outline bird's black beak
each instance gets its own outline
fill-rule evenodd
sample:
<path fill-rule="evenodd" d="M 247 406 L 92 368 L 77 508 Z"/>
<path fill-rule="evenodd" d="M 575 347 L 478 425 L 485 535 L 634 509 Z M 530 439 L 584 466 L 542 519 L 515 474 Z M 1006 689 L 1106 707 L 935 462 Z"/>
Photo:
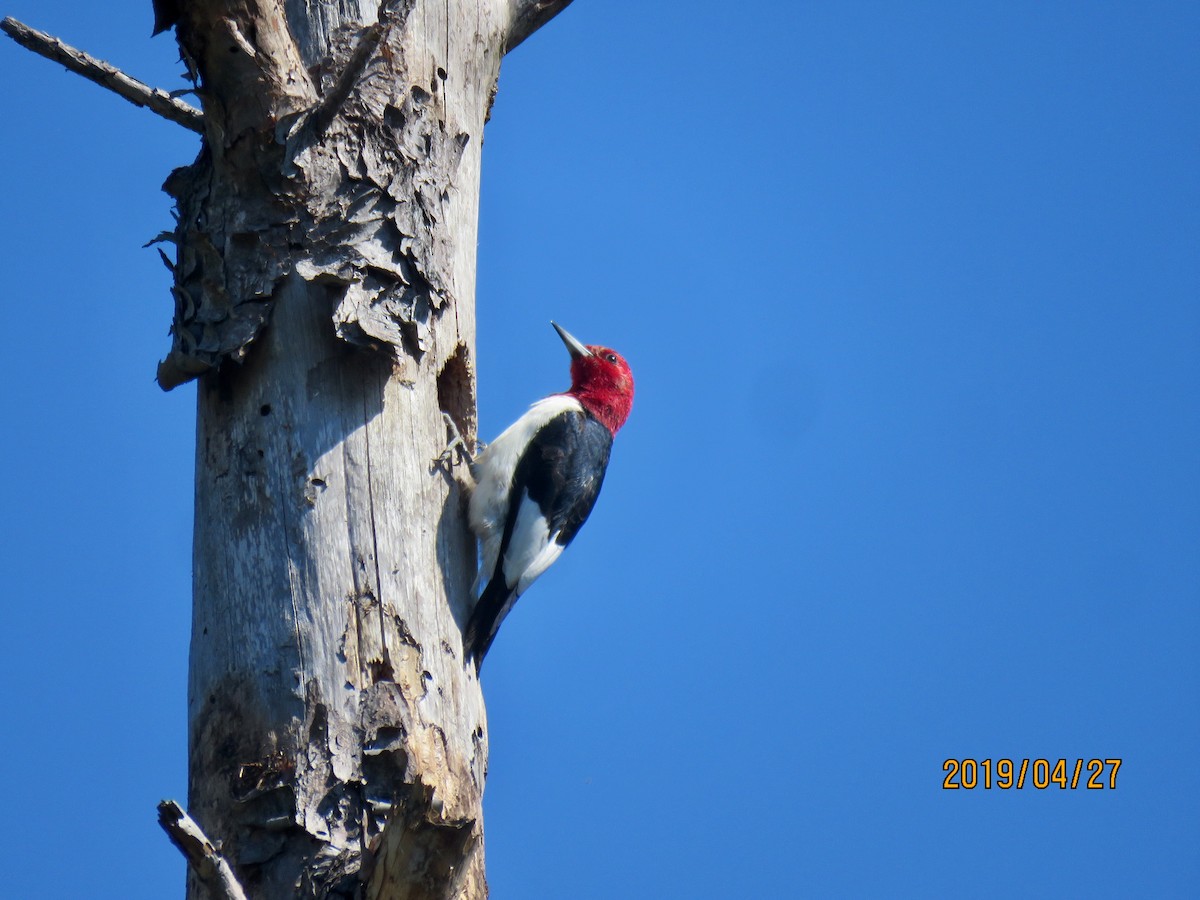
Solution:
<path fill-rule="evenodd" d="M 568 349 L 573 358 L 588 357 L 594 356 L 589 349 L 556 323 L 552 321 L 552 325 Z"/>

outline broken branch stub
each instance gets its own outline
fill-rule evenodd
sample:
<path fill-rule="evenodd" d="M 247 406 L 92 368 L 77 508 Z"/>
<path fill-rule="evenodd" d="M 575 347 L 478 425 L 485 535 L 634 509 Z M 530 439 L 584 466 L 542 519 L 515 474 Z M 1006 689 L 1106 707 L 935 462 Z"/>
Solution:
<path fill-rule="evenodd" d="M 147 108 L 166 119 L 198 133 L 204 132 L 203 113 L 161 89 L 152 87 L 126 74 L 114 66 L 66 43 L 59 39 L 31 27 L 11 17 L 6 17 L 0 24 L 0 28 L 20 45 L 112 91 L 137 106 Z"/>

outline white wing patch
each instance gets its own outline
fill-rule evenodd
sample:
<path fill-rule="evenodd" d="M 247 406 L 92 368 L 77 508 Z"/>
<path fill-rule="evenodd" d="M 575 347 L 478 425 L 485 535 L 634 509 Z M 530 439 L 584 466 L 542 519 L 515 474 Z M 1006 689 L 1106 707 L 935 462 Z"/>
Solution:
<path fill-rule="evenodd" d="M 547 523 L 538 505 L 525 493 L 522 497 L 508 551 L 504 559 L 505 583 L 519 595 L 525 591 L 558 557 L 564 548 L 556 542 L 557 533 L 550 536 Z"/>
<path fill-rule="evenodd" d="M 516 594 L 520 595 L 558 559 L 565 547 L 557 542 L 559 532 L 555 532 L 548 541 L 539 554 L 532 559 L 528 568 L 521 574 L 516 587 Z"/>

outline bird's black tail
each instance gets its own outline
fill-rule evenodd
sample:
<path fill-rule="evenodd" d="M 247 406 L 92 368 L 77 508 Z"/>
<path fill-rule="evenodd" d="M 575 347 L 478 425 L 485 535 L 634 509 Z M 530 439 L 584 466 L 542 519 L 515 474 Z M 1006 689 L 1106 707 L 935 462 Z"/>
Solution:
<path fill-rule="evenodd" d="M 516 592 L 509 589 L 502 572 L 498 571 L 482 592 L 468 622 L 464 635 L 464 651 L 468 661 L 473 659 L 478 673 L 483 659 L 495 638 L 501 623 L 516 600 Z"/>

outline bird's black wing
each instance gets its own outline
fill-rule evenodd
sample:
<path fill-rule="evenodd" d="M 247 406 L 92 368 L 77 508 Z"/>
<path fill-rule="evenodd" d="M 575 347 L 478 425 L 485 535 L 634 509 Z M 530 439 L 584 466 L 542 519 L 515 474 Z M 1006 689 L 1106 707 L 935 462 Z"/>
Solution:
<path fill-rule="evenodd" d="M 496 566 L 473 611 L 464 636 L 464 644 L 468 658 L 474 658 L 478 670 L 502 622 L 517 598 L 515 587 L 521 573 L 504 571 L 504 562 L 512 538 L 523 499 L 527 495 L 538 506 L 547 524 L 547 534 L 563 547 L 570 543 L 590 514 L 601 489 L 612 445 L 612 435 L 605 426 L 585 411 L 567 411 L 553 418 L 537 432 L 519 461 L 513 476 L 512 501 L 509 506 Z"/>
<path fill-rule="evenodd" d="M 558 534 L 558 543 L 565 547 L 570 543 L 590 514 L 601 490 L 614 438 L 608 429 L 589 413 L 572 411 L 556 416 L 540 430 L 519 462 L 514 477 L 514 484 L 529 495 L 540 507 L 547 520 L 549 535 Z M 510 510 L 501 552 L 502 559 L 516 519 L 516 505 Z"/>

